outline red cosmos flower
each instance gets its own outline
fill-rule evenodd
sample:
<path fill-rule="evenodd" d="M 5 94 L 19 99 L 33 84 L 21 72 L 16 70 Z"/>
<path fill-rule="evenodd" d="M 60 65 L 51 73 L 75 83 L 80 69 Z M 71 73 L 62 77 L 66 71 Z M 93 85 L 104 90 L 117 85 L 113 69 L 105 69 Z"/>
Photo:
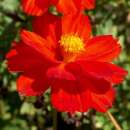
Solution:
<path fill-rule="evenodd" d="M 36 33 L 23 30 L 20 35 L 22 40 L 17 44 L 15 44 L 11 50 L 7 55 L 8 65 L 10 71 L 17 72 L 21 72 L 21 74 L 17 81 L 17 88 L 20 94 L 27 96 L 35 96 L 43 94 L 51 85 L 51 100 L 54 107 L 60 111 L 73 112 L 79 111 L 84 112 L 91 108 L 93 108 L 101 112 L 105 112 L 110 106 L 111 108 L 115 95 L 115 91 L 112 86 L 113 84 L 117 84 L 122 82 L 124 77 L 127 73 L 126 71 L 110 62 L 118 56 L 120 52 L 121 48 L 117 40 L 110 35 L 106 35 L 93 37 L 91 35 L 91 27 L 87 16 L 84 16 L 80 14 L 74 15 L 68 15 L 64 17 L 60 18 L 51 15 L 45 14 L 41 18 L 35 19 L 34 24 L 34 30 Z M 41 22 L 42 20 L 47 23 Z"/>
<path fill-rule="evenodd" d="M 66 0 L 22 0 L 22 5 L 25 12 L 31 15 L 35 15 L 37 16 L 41 15 L 47 11 L 49 7 L 50 6 L 55 5 L 57 7 L 58 11 L 65 14 L 68 13 L 74 13 L 80 10 L 85 9 L 93 9 L 95 6 L 95 0 L 68 0 L 70 1 Z"/>

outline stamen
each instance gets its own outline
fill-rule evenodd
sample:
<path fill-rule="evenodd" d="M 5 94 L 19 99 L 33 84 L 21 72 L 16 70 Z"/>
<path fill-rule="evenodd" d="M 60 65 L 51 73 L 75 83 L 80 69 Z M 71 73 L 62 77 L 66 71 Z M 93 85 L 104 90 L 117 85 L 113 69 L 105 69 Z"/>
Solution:
<path fill-rule="evenodd" d="M 64 52 L 69 53 L 81 53 L 79 52 L 84 51 L 84 44 L 81 38 L 77 36 L 73 35 L 63 35 L 61 38 L 60 42 L 60 46 L 63 48 Z"/>

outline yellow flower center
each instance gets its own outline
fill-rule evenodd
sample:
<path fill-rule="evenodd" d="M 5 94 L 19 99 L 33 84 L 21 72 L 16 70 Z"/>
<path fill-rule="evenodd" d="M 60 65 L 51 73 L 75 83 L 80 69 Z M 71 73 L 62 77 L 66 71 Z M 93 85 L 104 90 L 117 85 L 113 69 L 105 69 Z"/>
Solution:
<path fill-rule="evenodd" d="M 84 44 L 81 38 L 77 36 L 73 35 L 70 35 L 66 34 L 68 35 L 64 35 L 61 37 L 60 44 L 61 48 L 63 48 L 63 51 L 66 53 L 72 54 L 71 53 L 73 54 L 76 53 L 81 53 L 79 52 L 84 51 Z"/>

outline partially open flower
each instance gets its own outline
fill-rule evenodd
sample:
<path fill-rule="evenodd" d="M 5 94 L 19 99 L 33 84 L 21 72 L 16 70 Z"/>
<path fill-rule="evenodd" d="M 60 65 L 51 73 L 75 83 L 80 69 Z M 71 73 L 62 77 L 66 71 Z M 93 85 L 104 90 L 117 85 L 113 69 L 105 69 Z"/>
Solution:
<path fill-rule="evenodd" d="M 47 11 L 49 10 L 47 9 L 51 6 L 55 6 L 60 13 L 67 14 L 69 13 L 74 14 L 74 13 L 82 11 L 84 9 L 94 9 L 95 5 L 95 0 L 20 0 L 22 1 L 22 5 L 23 9 L 26 13 L 30 15 L 39 16 L 43 14 Z"/>
<path fill-rule="evenodd" d="M 59 111 L 74 112 L 78 111 L 82 112 L 86 112 L 88 109 L 93 108 L 101 112 L 105 112 L 112 104 L 115 95 L 115 91 L 112 85 L 117 84 L 122 82 L 127 73 L 126 71 L 110 62 L 116 58 L 119 54 L 121 49 L 117 39 L 115 39 L 110 35 L 104 35 L 100 36 L 92 37 L 91 32 L 91 28 L 88 17 L 83 15 L 79 13 L 75 15 L 67 15 L 63 17 L 58 18 L 49 14 L 44 15 L 35 20 L 33 24 L 34 32 L 30 32 L 25 30 L 21 31 L 21 41 L 13 47 L 7 55 L 8 65 L 10 71 L 17 72 L 21 72 L 21 74 L 17 81 L 17 85 L 19 93 L 28 96 L 42 95 L 50 86 L 51 88 L 51 99 L 53 106 L 59 110 Z"/>

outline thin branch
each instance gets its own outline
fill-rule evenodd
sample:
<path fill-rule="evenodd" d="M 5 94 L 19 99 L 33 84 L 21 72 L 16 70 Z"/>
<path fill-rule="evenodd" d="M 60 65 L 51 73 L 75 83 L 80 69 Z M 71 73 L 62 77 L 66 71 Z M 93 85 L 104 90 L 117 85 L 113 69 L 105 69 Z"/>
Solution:
<path fill-rule="evenodd" d="M 122 129 L 112 114 L 108 111 L 107 111 L 106 115 L 110 120 L 113 124 L 115 126 L 116 130 L 122 130 Z"/>

